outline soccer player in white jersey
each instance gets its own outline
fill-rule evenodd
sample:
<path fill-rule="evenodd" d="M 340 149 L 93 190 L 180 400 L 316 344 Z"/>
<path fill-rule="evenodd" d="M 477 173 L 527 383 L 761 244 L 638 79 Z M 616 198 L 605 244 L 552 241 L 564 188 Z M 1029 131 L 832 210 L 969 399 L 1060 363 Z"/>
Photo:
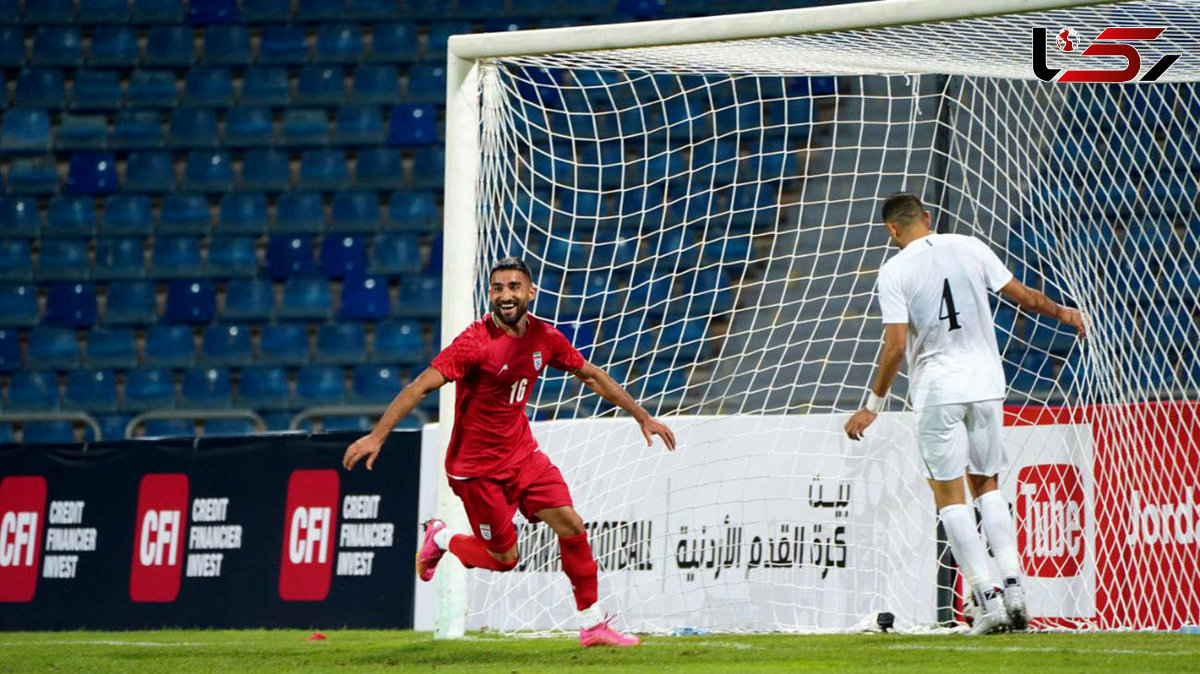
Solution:
<path fill-rule="evenodd" d="M 969 633 L 982 634 L 1008 627 L 1024 630 L 1027 620 L 1014 524 L 1007 501 L 997 487 L 997 475 L 1009 466 L 1001 436 L 1005 382 L 988 301 L 988 290 L 1001 292 L 1027 311 L 1054 318 L 1084 334 L 1084 320 L 1078 309 L 1061 306 L 1019 282 L 987 245 L 971 236 L 932 233 L 929 213 L 915 194 L 899 193 L 888 197 L 882 205 L 882 218 L 892 240 L 902 249 L 879 270 L 877 287 L 884 326 L 884 340 L 877 375 L 866 404 L 845 423 L 846 435 L 857 441 L 876 418 L 907 352 L 912 406 L 917 416 L 918 444 L 924 470 L 954 556 L 982 612 Z M 977 532 L 974 511 L 966 503 L 963 482 L 964 471 L 981 518 L 984 531 L 1003 577 L 1002 599 L 989 572 L 985 544 Z"/>

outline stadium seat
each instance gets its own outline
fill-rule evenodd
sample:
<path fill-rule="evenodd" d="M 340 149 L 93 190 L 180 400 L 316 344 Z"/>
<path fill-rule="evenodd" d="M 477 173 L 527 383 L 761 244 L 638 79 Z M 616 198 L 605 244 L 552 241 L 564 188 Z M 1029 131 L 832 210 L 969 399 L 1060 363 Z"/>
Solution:
<path fill-rule="evenodd" d="M 286 190 L 290 188 L 291 179 L 288 155 L 282 151 L 267 149 L 253 149 L 247 151 L 243 158 L 240 186 L 242 190 L 273 192 Z"/>
<path fill-rule="evenodd" d="M 414 154 L 413 164 L 414 168 L 411 182 L 412 186 L 436 188 L 442 186 L 445 168 L 445 154 L 442 146 L 420 147 Z"/>
<path fill-rule="evenodd" d="M 127 94 L 128 104 L 133 107 L 148 108 L 173 108 L 176 104 L 178 97 L 176 87 L 176 77 L 173 71 L 155 71 L 139 70 L 133 72 L 130 76 Z"/>
<path fill-rule="evenodd" d="M 63 75 L 62 71 L 56 69 L 30 68 L 21 71 L 18 75 L 13 102 L 15 106 L 33 108 L 56 109 L 63 108 L 66 100 Z"/>
<path fill-rule="evenodd" d="M 394 231 L 428 232 L 437 229 L 441 223 L 436 203 L 432 193 L 426 192 L 393 192 L 389 200 L 387 229 Z"/>
<path fill-rule="evenodd" d="M 207 198 L 203 195 L 185 194 L 171 194 L 164 197 L 160 205 L 160 217 L 159 232 L 166 235 L 198 235 L 203 236 L 209 234 L 211 230 L 211 223 Z"/>
<path fill-rule="evenodd" d="M 250 32 L 248 26 L 237 24 L 211 25 L 205 29 L 202 62 L 211 65 L 220 65 L 241 66 L 248 65 L 252 60 Z"/>
<path fill-rule="evenodd" d="M 103 413 L 116 411 L 117 405 L 116 376 L 109 370 L 76 370 L 67 374 L 63 398 L 63 409 Z"/>
<path fill-rule="evenodd" d="M 193 151 L 188 153 L 185 163 L 181 188 L 189 191 L 222 193 L 232 191 L 234 183 L 234 172 L 233 165 L 230 155 L 226 152 Z"/>
<path fill-rule="evenodd" d="M 132 0 L 133 8 L 133 22 L 138 23 L 166 23 L 173 24 L 181 22 L 184 16 L 185 4 L 176 0 Z"/>
<path fill-rule="evenodd" d="M 130 19 L 130 8 L 127 0 L 80 0 L 78 12 L 78 19 L 81 24 L 104 24 L 125 23 Z"/>
<path fill-rule="evenodd" d="M 119 238 L 104 238 L 97 240 L 93 266 L 92 279 L 99 280 L 130 279 L 143 277 L 146 271 L 145 266 L 144 241 L 140 238 L 123 237 Z"/>
<path fill-rule="evenodd" d="M 247 69 L 243 75 L 242 85 L 238 104 L 245 106 L 278 106 L 287 105 L 289 101 L 290 89 L 286 69 L 279 67 L 252 67 Z"/>
<path fill-rule="evenodd" d="M 397 146 L 416 146 L 433 144 L 438 142 L 438 134 L 436 113 L 433 104 L 405 104 L 392 108 L 387 144 Z"/>
<path fill-rule="evenodd" d="M 221 324 L 208 327 L 203 331 L 200 358 L 203 365 L 213 367 L 242 367 L 250 365 L 252 361 L 252 353 L 251 332 L 247 327 L 235 324 Z"/>
<path fill-rule="evenodd" d="M 235 418 L 217 418 L 204 420 L 203 433 L 205 437 L 216 437 L 247 436 L 254 435 L 257 431 L 254 423 L 251 419 L 239 417 Z"/>
<path fill-rule="evenodd" d="M 345 379 L 341 368 L 332 366 L 311 366 L 300 369 L 297 375 L 296 388 L 296 402 L 299 407 L 308 407 L 338 405 L 346 400 Z"/>
<path fill-rule="evenodd" d="M 41 325 L 32 330 L 29 335 L 27 356 L 30 368 L 52 370 L 66 370 L 78 367 L 80 362 L 80 352 L 75 329 Z"/>
<path fill-rule="evenodd" d="M 114 281 L 108 288 L 103 323 L 108 326 L 143 325 L 154 323 L 156 319 L 156 306 L 154 285 L 146 281 Z"/>
<path fill-rule="evenodd" d="M 312 241 L 306 236 L 285 235 L 277 234 L 269 239 L 266 252 L 266 271 L 272 279 L 279 279 L 293 276 L 314 274 L 316 270 L 313 253 Z"/>
<path fill-rule="evenodd" d="M 0 148 L 9 151 L 46 151 L 50 148 L 51 127 L 49 114 L 44 110 L 10 109 L 4 112 L 2 127 L 0 131 Z"/>
<path fill-rule="evenodd" d="M 292 4 L 290 0 L 243 0 L 241 8 L 241 20 L 248 22 L 283 22 L 291 19 L 292 9 Z"/>
<path fill-rule="evenodd" d="M 229 110 L 225 119 L 225 135 L 224 144 L 228 147 L 253 147 L 269 145 L 273 138 L 273 125 L 269 109 L 262 107 L 243 107 Z M 245 179 L 246 172 L 242 171 Z"/>
<path fill-rule="evenodd" d="M 43 232 L 43 238 L 74 237 L 90 237 L 95 233 L 97 222 L 97 216 L 94 202 L 91 198 L 62 196 L 51 199 L 47 207 L 46 222 Z"/>
<path fill-rule="evenodd" d="M 280 127 L 280 141 L 282 145 L 297 146 L 319 146 L 327 144 L 329 139 L 329 121 L 326 112 L 320 109 L 289 109 L 284 112 Z"/>
<path fill-rule="evenodd" d="M 382 216 L 378 198 L 375 192 L 340 192 L 335 195 L 331 211 L 331 223 L 328 230 L 342 232 L 366 232 L 378 229 Z"/>
<path fill-rule="evenodd" d="M 308 150 L 303 152 L 297 185 L 301 190 L 335 190 L 346 186 L 350 180 L 350 175 L 345 151 L 333 149 L 326 150 Z"/>
<path fill-rule="evenodd" d="M 365 432 L 370 431 L 373 427 L 371 417 L 360 415 L 333 414 L 324 417 L 322 420 L 322 428 L 324 432 Z"/>
<path fill-rule="evenodd" d="M 444 21 L 431 24 L 428 31 L 425 47 L 422 53 L 422 58 L 427 61 L 444 62 L 446 57 L 447 43 L 449 36 L 457 34 L 469 34 L 474 32 L 472 24 L 468 22 L 456 21 Z"/>
<path fill-rule="evenodd" d="M 341 104 L 344 95 L 344 74 L 341 67 L 333 66 L 318 66 L 314 65 L 302 67 L 298 74 L 296 94 L 292 104 L 297 105 L 317 106 Z"/>
<path fill-rule="evenodd" d="M 352 380 L 351 402 L 355 404 L 378 405 L 385 405 L 391 402 L 401 389 L 400 371 L 395 367 L 375 365 L 359 365 L 354 368 Z"/>
<path fill-rule="evenodd" d="M 233 104 L 234 97 L 234 90 L 232 78 L 228 69 L 220 67 L 197 67 L 189 70 L 186 75 L 182 103 L 186 105 L 209 107 L 226 107 Z"/>
<path fill-rule="evenodd" d="M 296 19 L 307 21 L 324 21 L 340 19 L 345 11 L 345 0 L 298 0 Z"/>
<path fill-rule="evenodd" d="M 132 191 L 136 185 L 136 191 L 153 193 L 174 191 L 175 185 L 175 170 L 170 153 L 154 151 L 135 151 L 130 154 L 126 166 L 124 185 L 128 191 Z"/>
<path fill-rule="evenodd" d="M 121 440 L 125 438 L 125 430 L 128 424 L 132 419 L 132 415 L 126 414 L 102 414 L 98 415 L 93 415 L 101 430 L 102 441 L 109 442 Z"/>
<path fill-rule="evenodd" d="M 190 236 L 161 236 L 155 238 L 151 253 L 151 274 L 157 278 L 181 278 L 195 276 L 201 273 L 201 260 L 200 243 L 198 239 Z"/>
<path fill-rule="evenodd" d="M 9 381 L 8 399 L 6 409 L 12 412 L 31 412 L 50 411 L 58 409 L 60 401 L 57 376 L 53 371 L 20 370 L 13 373 Z"/>
<path fill-rule="evenodd" d="M 33 445 L 60 445 L 77 443 L 72 422 L 61 420 L 51 421 L 31 421 L 23 424 L 23 443 Z"/>
<path fill-rule="evenodd" d="M 88 65 L 99 67 L 132 67 L 137 65 L 140 55 L 136 30 L 128 26 L 108 25 L 100 25 L 93 30 L 87 58 Z"/>
<path fill-rule="evenodd" d="M 194 420 L 166 418 L 167 419 L 152 419 L 145 421 L 142 425 L 142 437 L 154 438 L 190 437 L 195 435 Z"/>
<path fill-rule="evenodd" d="M 18 370 L 23 367 L 20 346 L 20 338 L 19 331 L 14 329 L 0 329 L 0 373 L 6 373 Z"/>
<path fill-rule="evenodd" d="M 261 365 L 284 366 L 299 366 L 309 363 L 309 342 L 306 328 L 300 324 L 290 323 L 264 326 L 260 338 L 260 346 L 257 362 Z"/>
<path fill-rule="evenodd" d="M 211 279 L 186 280 L 177 279 L 171 281 L 168 286 L 164 319 L 168 324 L 203 324 L 211 322 L 215 317 L 215 293 Z"/>
<path fill-rule="evenodd" d="M 120 150 L 156 149 L 164 146 L 164 137 L 162 120 L 160 112 L 148 110 L 131 110 L 125 109 L 118 112 L 114 125 L 112 143 L 113 149 Z"/>
<path fill-rule="evenodd" d="M 114 154 L 105 152 L 75 152 L 70 158 L 67 177 L 64 187 L 64 193 L 71 195 L 108 195 L 117 191 L 119 183 L 117 164 Z"/>
<path fill-rule="evenodd" d="M 0 68 L 11 69 L 17 69 L 25 66 L 26 56 L 26 49 L 24 31 L 21 27 L 14 26 L 0 25 Z M 6 96 L 0 98 L 0 100 L 7 100 Z"/>
<path fill-rule="evenodd" d="M 36 237 L 41 227 L 41 212 L 34 198 L 0 197 L 0 236 L 7 238 L 16 237 Z"/>
<path fill-rule="evenodd" d="M 221 316 L 224 320 L 243 322 L 260 322 L 270 320 L 274 307 L 274 295 L 270 282 L 262 279 L 232 279 L 227 286 L 224 305 Z"/>
<path fill-rule="evenodd" d="M 379 105 L 386 105 L 398 103 L 401 98 L 400 78 L 396 66 L 386 65 L 361 65 L 355 70 L 351 95 L 351 101 L 358 104 Z"/>
<path fill-rule="evenodd" d="M 417 38 L 417 33 L 413 24 L 396 22 L 376 24 L 373 28 L 373 39 L 369 59 L 374 61 L 391 63 L 400 62 L 415 61 L 419 56 L 419 42 Z"/>
<path fill-rule="evenodd" d="M 391 18 L 398 15 L 400 11 L 396 4 L 387 0 L 349 0 L 348 16 L 361 20 L 378 20 Z"/>
<path fill-rule="evenodd" d="M 255 367 L 242 370 L 238 390 L 238 405 L 259 410 L 281 410 L 290 408 L 290 394 L 287 373 L 283 367 Z"/>
<path fill-rule="evenodd" d="M 134 412 L 156 409 L 172 408 L 175 404 L 175 392 L 174 381 L 170 371 L 163 367 L 149 367 L 130 371 L 126 379 L 124 402 L 125 409 Z"/>
<path fill-rule="evenodd" d="M 85 328 L 94 325 L 97 319 L 97 299 L 94 286 L 89 282 L 64 282 L 52 282 L 47 289 L 46 312 L 43 321 L 49 325 L 74 328 Z"/>
<path fill-rule="evenodd" d="M 261 235 L 266 232 L 268 224 L 268 211 L 266 197 L 261 193 L 243 193 L 241 194 L 228 194 L 222 197 L 219 208 L 217 226 L 217 231 L 223 234 Z"/>
<path fill-rule="evenodd" d="M 407 93 L 407 100 L 415 102 L 442 103 L 445 97 L 446 79 L 445 67 L 440 65 L 426 64 L 416 64 L 410 69 Z"/>
<path fill-rule="evenodd" d="M 38 66 L 65 67 L 77 67 L 83 62 L 83 46 L 79 28 L 72 26 L 58 26 L 40 25 L 34 34 L 31 63 Z"/>
<path fill-rule="evenodd" d="M 104 201 L 103 214 L 101 221 L 101 232 L 106 235 L 124 235 L 147 236 L 152 233 L 154 225 L 153 217 L 149 198 L 145 195 L 135 195 L 122 194 L 109 197 Z"/>
<path fill-rule="evenodd" d="M 330 235 L 324 237 L 320 246 L 318 267 L 320 271 L 328 277 L 340 279 L 348 276 L 359 275 L 365 272 L 367 265 L 365 245 L 361 237 L 350 235 Z"/>
<path fill-rule="evenodd" d="M 7 328 L 24 327 L 31 327 L 38 322 L 39 313 L 36 286 L 26 283 L 19 284 L 0 284 L 0 325 Z"/>
<path fill-rule="evenodd" d="M 177 368 L 190 367 L 195 363 L 196 354 L 195 340 L 191 326 L 152 325 L 147 332 L 145 340 L 145 363 L 147 367 Z"/>
<path fill-rule="evenodd" d="M 251 237 L 241 236 L 218 236 L 211 239 L 205 270 L 207 274 L 217 278 L 249 277 L 254 276 L 258 269 L 258 263 L 255 240 Z"/>
<path fill-rule="evenodd" d="M 388 320 L 380 323 L 377 327 L 373 341 L 372 358 L 375 362 L 413 364 L 425 362 L 427 357 L 421 325 L 415 321 L 400 321 Z"/>
<path fill-rule="evenodd" d="M 258 63 L 263 64 L 296 65 L 305 63 L 308 59 L 308 49 L 305 32 L 302 26 L 294 24 L 273 24 L 265 27 L 262 32 L 259 48 L 259 54 Z"/>
<path fill-rule="evenodd" d="M 441 309 L 441 282 L 440 278 L 422 276 L 408 276 L 401 280 L 399 299 L 396 309 L 396 314 L 402 316 L 419 317 L 439 316 Z"/>
<path fill-rule="evenodd" d="M 358 24 L 336 23 L 328 23 L 320 26 L 317 32 L 314 57 L 314 61 L 332 63 L 355 63 L 362 57 L 364 50 L 364 43 L 362 33 Z"/>
<path fill-rule="evenodd" d="M 382 277 L 364 276 L 345 279 L 342 288 L 340 309 L 338 315 L 341 320 L 354 320 L 377 321 L 387 317 L 390 311 L 387 279 Z"/>
<path fill-rule="evenodd" d="M 322 231 L 325 225 L 325 221 L 322 198 L 319 194 L 308 192 L 290 192 L 282 194 L 277 205 L 277 209 L 274 227 L 274 232 L 285 233 L 310 233 Z"/>
<path fill-rule="evenodd" d="M 338 144 L 345 145 L 371 145 L 379 143 L 383 137 L 383 125 L 379 108 L 372 106 L 350 105 L 339 109 L 336 115 L 335 126 L 333 141 Z"/>
<path fill-rule="evenodd" d="M 394 234 L 384 233 L 376 236 L 371 247 L 369 269 L 372 274 L 389 275 L 399 275 L 416 274 L 421 271 L 421 257 L 419 243 L 415 235 L 405 234 Z"/>
<path fill-rule="evenodd" d="M 332 294 L 328 280 L 321 278 L 288 278 L 283 285 L 281 300 L 277 312 L 277 317 L 284 319 L 322 320 L 330 317 L 332 304 Z"/>
<path fill-rule="evenodd" d="M 223 24 L 235 22 L 238 18 L 238 5 L 237 0 L 191 0 L 188 4 L 187 23 L 198 26 L 213 24 Z"/>
<path fill-rule="evenodd" d="M 102 150 L 107 148 L 109 143 L 107 116 L 103 114 L 93 115 L 65 114 L 60 120 L 55 137 L 54 146 L 56 150 Z M 115 174 L 115 159 L 113 163 Z"/>
<path fill-rule="evenodd" d="M 129 369 L 136 368 L 138 364 L 138 352 L 133 330 L 126 328 L 97 328 L 90 331 L 87 336 L 84 361 L 87 367 L 99 369 Z"/>
<path fill-rule="evenodd" d="M 316 350 L 314 356 L 314 362 L 320 364 L 356 364 L 364 362 L 366 358 L 366 338 L 364 329 L 360 324 L 352 323 L 330 323 L 321 326 L 317 333 Z"/>
<path fill-rule="evenodd" d="M 191 29 L 185 26 L 177 25 L 158 25 L 150 27 L 146 38 L 144 64 L 153 67 L 171 67 L 191 65 L 195 60 L 195 53 Z M 177 7 L 182 3 L 173 2 Z"/>
<path fill-rule="evenodd" d="M 86 240 L 72 239 L 43 239 L 39 253 L 38 260 L 37 278 L 42 281 L 86 278 L 88 266 L 88 246 Z"/>
<path fill-rule="evenodd" d="M 10 193 L 16 195 L 51 195 L 58 191 L 59 184 L 59 176 L 56 162 L 51 157 L 40 157 L 36 158 L 18 158 L 11 161 L 7 178 Z"/>
<path fill-rule="evenodd" d="M 0 281 L 27 281 L 32 279 L 34 271 L 32 249 L 30 241 L 26 239 L 12 238 L 0 238 Z"/>
<path fill-rule="evenodd" d="M 232 382 L 228 370 L 217 368 L 197 368 L 185 371 L 182 377 L 182 383 L 180 397 L 180 406 L 186 408 L 208 409 L 215 408 L 226 408 L 231 406 L 232 398 Z"/>
<path fill-rule="evenodd" d="M 357 186 L 375 189 L 394 189 L 400 186 L 403 180 L 403 175 L 401 159 L 399 151 L 385 148 L 369 148 L 359 152 L 357 157 L 356 174 L 355 181 Z M 424 172 L 427 167 L 421 167 L 417 172 Z M 441 182 L 440 174 L 437 181 Z M 436 170 L 432 166 L 429 170 Z"/>

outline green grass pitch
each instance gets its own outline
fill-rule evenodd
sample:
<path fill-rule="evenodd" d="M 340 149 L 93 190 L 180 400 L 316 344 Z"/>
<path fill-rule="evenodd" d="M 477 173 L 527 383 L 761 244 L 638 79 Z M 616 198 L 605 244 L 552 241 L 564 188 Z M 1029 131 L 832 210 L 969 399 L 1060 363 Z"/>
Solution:
<path fill-rule="evenodd" d="M 887 634 L 799 636 L 787 635 L 731 635 L 696 637 L 648 637 L 640 648 L 582 650 L 573 638 L 507 638 L 476 634 L 459 641 L 434 641 L 427 632 L 329 630 L 324 641 L 304 641 L 310 632 L 293 630 L 263 631 L 164 630 L 139 632 L 44 632 L 0 633 L 0 672 L 171 672 L 294 672 L 298 671 L 395 672 L 652 672 L 656 674 L 671 672 L 887 671 L 956 672 L 1101 672 L 1200 671 L 1200 635 L 1161 633 L 1030 633 L 971 638 L 959 635 L 916 636 Z"/>

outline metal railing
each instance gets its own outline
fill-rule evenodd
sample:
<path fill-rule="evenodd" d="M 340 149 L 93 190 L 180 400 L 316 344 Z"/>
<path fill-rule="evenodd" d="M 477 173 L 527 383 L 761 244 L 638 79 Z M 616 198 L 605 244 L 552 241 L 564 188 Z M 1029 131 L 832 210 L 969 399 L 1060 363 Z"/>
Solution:
<path fill-rule="evenodd" d="M 30 422 L 53 421 L 70 421 L 83 423 L 91 429 L 95 441 L 103 440 L 101 429 L 95 418 L 84 412 L 59 411 L 57 412 L 0 413 L 0 423 L 6 423 L 20 425 Z"/>
<path fill-rule="evenodd" d="M 174 410 L 154 410 L 141 413 L 136 416 L 125 426 L 125 438 L 134 438 L 136 429 L 147 421 L 167 419 L 184 419 L 188 420 L 199 419 L 248 419 L 254 424 L 255 432 L 262 433 L 267 430 L 266 422 L 257 414 L 247 409 L 178 409 Z"/>

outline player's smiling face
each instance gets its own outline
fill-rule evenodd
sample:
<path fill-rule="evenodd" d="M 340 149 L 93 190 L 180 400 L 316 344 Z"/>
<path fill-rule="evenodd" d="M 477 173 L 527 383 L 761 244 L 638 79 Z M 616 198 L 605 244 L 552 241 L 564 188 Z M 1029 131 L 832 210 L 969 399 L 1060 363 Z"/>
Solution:
<path fill-rule="evenodd" d="M 509 326 L 516 326 L 527 311 L 530 302 L 537 293 L 528 277 L 522 272 L 515 270 L 500 270 L 493 273 L 490 280 L 490 298 L 493 312 L 497 319 Z"/>

